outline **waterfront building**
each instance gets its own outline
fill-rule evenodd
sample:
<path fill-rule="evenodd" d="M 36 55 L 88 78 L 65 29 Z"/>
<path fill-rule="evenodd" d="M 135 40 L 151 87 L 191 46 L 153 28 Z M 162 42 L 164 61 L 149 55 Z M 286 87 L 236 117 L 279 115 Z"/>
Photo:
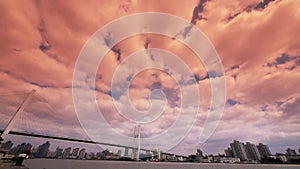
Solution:
<path fill-rule="evenodd" d="M 104 155 L 100 152 L 97 152 L 95 156 L 97 158 L 95 159 L 101 160 L 105 159 Z"/>
<path fill-rule="evenodd" d="M 64 159 L 69 158 L 69 157 L 71 153 L 71 147 L 67 147 L 69 148 L 65 148 L 64 153 L 63 151 L 62 158 Z"/>
<path fill-rule="evenodd" d="M 84 148 L 82 148 L 79 152 L 78 159 L 84 159 L 85 158 L 85 154 L 86 154 L 85 151 L 86 153 L 86 149 Z"/>
<path fill-rule="evenodd" d="M 10 150 L 12 148 L 13 144 L 11 141 L 8 141 L 4 143 L 1 145 L 1 148 L 8 150 Z"/>
<path fill-rule="evenodd" d="M 54 156 L 56 158 L 62 158 L 63 149 L 58 146 L 55 151 Z"/>
<path fill-rule="evenodd" d="M 220 162 L 223 163 L 240 163 L 240 158 L 226 157 L 224 157 L 220 159 Z"/>
<path fill-rule="evenodd" d="M 196 156 L 201 157 L 203 157 L 203 151 L 201 149 L 197 149 Z"/>
<path fill-rule="evenodd" d="M 47 156 L 45 157 L 54 158 L 55 158 L 55 152 L 51 151 L 48 151 Z"/>
<path fill-rule="evenodd" d="M 125 157 L 129 157 L 129 150 L 126 146 L 125 151 L 124 157 L 125 155 Z"/>
<path fill-rule="evenodd" d="M 249 160 L 248 159 L 245 148 L 244 143 L 242 143 L 236 140 L 234 140 L 233 143 L 230 143 L 231 148 L 233 152 L 233 154 L 235 158 L 239 158 L 243 161 Z"/>
<path fill-rule="evenodd" d="M 286 153 L 287 156 L 297 156 L 297 154 L 295 150 L 290 148 L 287 148 Z"/>
<path fill-rule="evenodd" d="M 85 158 L 90 159 L 94 159 L 95 158 L 95 154 L 92 152 L 91 152 L 85 156 L 87 157 Z"/>
<path fill-rule="evenodd" d="M 261 156 L 256 146 L 254 145 L 256 144 L 252 144 L 249 142 L 247 142 L 245 146 L 247 156 L 249 159 L 257 161 L 261 160 Z"/>
<path fill-rule="evenodd" d="M 268 146 L 261 143 L 260 142 L 257 146 L 257 148 L 261 156 L 261 158 L 265 158 L 271 156 L 272 155 L 270 150 Z"/>
<path fill-rule="evenodd" d="M 29 154 L 31 150 L 32 146 L 30 143 L 23 143 L 16 146 L 17 147 L 12 148 L 10 152 L 11 154 L 18 155 L 22 153 L 27 153 Z"/>
<path fill-rule="evenodd" d="M 121 156 L 122 152 L 121 150 L 118 150 L 116 154 L 116 155 Z"/>
<path fill-rule="evenodd" d="M 277 153 L 275 155 L 275 159 L 279 159 L 283 162 L 287 162 L 288 160 L 285 154 Z"/>
<path fill-rule="evenodd" d="M 225 150 L 225 153 L 226 157 L 234 157 L 232 149 L 229 147 Z"/>
<path fill-rule="evenodd" d="M 74 157 L 78 158 L 77 157 L 79 152 L 79 148 L 74 148 L 76 149 L 73 149 L 71 156 Z"/>
<path fill-rule="evenodd" d="M 43 158 L 47 157 L 47 155 L 49 151 L 50 144 L 47 140 L 47 142 L 43 144 L 38 147 L 37 151 L 34 156 L 37 158 Z"/>

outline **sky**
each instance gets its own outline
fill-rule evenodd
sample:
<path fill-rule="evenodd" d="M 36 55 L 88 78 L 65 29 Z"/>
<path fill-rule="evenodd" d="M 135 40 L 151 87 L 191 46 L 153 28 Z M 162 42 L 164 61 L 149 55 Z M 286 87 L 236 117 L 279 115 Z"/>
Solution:
<path fill-rule="evenodd" d="M 286 151 L 287 146 L 299 150 L 300 136 L 300 77 L 300 1 L 290 0 L 257 0 L 241 1 L 235 0 L 225 1 L 221 0 L 157 1 L 120 0 L 106 1 L 49 1 L 13 1 L 5 0 L 0 3 L 1 24 L 0 29 L 0 49 L 1 53 L 0 68 L 0 95 L 1 99 L 0 127 L 3 128 L 26 95 L 22 93 L 35 89 L 36 93 L 30 104 L 13 128 L 19 131 L 42 133 L 57 136 L 102 139 L 111 139 L 111 142 L 122 144 L 129 142 L 115 136 L 104 124 L 120 135 L 132 138 L 135 122 L 142 119 L 141 130 L 141 138 L 162 138 L 162 133 L 171 133 L 170 139 L 157 139 L 163 145 L 172 144 L 180 139 L 178 144 L 171 145 L 169 151 L 180 154 L 192 154 L 199 148 L 210 154 L 223 153 L 233 139 L 257 144 L 261 142 L 268 145 L 273 153 Z M 157 12 L 175 15 L 194 25 L 207 37 L 217 52 L 224 71 L 224 75 L 207 71 L 205 64 L 188 46 L 171 37 L 150 33 L 131 36 L 115 44 L 114 39 L 117 35 L 107 33 L 103 38 L 102 44 L 108 49 L 101 62 L 94 59 L 85 58 L 83 63 L 78 63 L 83 54 L 83 48 L 91 45 L 91 38 L 97 31 L 113 21 L 122 17 L 145 12 Z M 205 142 L 199 142 L 207 116 L 208 118 L 212 97 L 212 84 L 222 78 L 226 79 L 226 90 L 219 93 L 226 92 L 224 111 L 216 129 Z M 73 77 L 80 64 L 88 71 L 96 64 L 95 74 L 75 85 Z M 179 62 L 188 67 L 196 83 L 181 85 L 180 80 L 190 77 L 179 72 L 184 68 Z M 133 24 L 125 23 L 123 27 L 114 28 L 121 32 L 135 29 L 143 24 L 142 20 Z M 168 58 L 166 53 L 156 54 L 154 48 L 164 49 L 176 55 L 177 60 Z M 195 119 L 191 130 L 186 130 L 181 123 L 176 127 L 176 121 L 186 122 L 190 120 Z M 194 116 L 192 109 L 184 103 L 199 103 L 198 115 Z M 188 39 L 194 33 L 186 29 L 179 34 Z M 89 109 L 95 102 L 102 115 Z M 89 99 L 85 92 L 93 90 L 95 101 Z M 94 47 L 87 55 L 96 57 L 98 48 Z M 163 69 L 167 62 L 176 66 L 169 70 Z M 74 88 L 82 91 L 74 100 Z M 192 42 L 196 46 L 202 46 L 201 40 Z M 155 23 L 165 29 L 167 23 Z M 87 83 L 95 85 L 87 89 L 83 87 Z M 149 69 L 140 69 L 146 65 L 154 67 Z M 122 91 L 129 88 L 126 94 Z M 134 60 L 134 52 L 138 57 Z M 20 141 L 18 137 L 11 138 Z"/>

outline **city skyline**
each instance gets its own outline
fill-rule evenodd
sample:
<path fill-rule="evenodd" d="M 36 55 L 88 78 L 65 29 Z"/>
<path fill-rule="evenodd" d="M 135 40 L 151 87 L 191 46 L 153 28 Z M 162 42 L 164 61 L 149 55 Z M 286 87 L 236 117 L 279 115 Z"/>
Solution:
<path fill-rule="evenodd" d="M 234 139 L 249 142 L 253 144 L 264 143 L 268 145 L 273 152 L 283 152 L 284 147 L 295 149 L 299 148 L 300 136 L 300 86 L 300 70 L 300 34 L 298 30 L 300 26 L 299 1 L 262 0 L 254 0 L 242 2 L 238 1 L 207 0 L 194 0 L 186 2 L 178 1 L 151 1 L 120 0 L 116 1 L 92 1 L 85 3 L 77 1 L 61 1 L 54 4 L 50 1 L 4 1 L 0 4 L 2 20 L 0 35 L 1 35 L 0 85 L 0 127 L 3 128 L 24 97 L 23 95 L 9 96 L 1 94 L 7 92 L 37 90 L 37 94 L 22 116 L 14 128 L 21 131 L 36 132 L 67 137 L 76 137 L 84 139 L 89 139 L 78 119 L 74 106 L 74 101 L 72 95 L 72 83 L 76 62 L 81 50 L 91 36 L 103 26 L 121 17 L 143 12 L 159 12 L 175 15 L 186 20 L 201 30 L 209 39 L 217 51 L 225 71 L 226 85 L 226 105 L 221 119 L 217 128 L 209 139 L 202 143 L 198 142 L 209 109 L 211 98 L 210 78 L 219 78 L 217 73 L 207 72 L 201 60 L 186 46 L 173 39 L 160 35 L 140 35 L 128 38 L 113 46 L 99 66 L 96 75 L 94 90 L 97 104 L 111 127 L 117 132 L 127 136 L 133 136 L 133 127 L 131 121 L 124 119 L 118 112 L 115 105 L 120 105 L 122 111 L 126 112 L 129 105 L 134 107 L 141 112 L 148 110 L 152 106 L 149 99 L 152 95 L 157 104 L 153 104 L 154 110 L 159 110 L 160 105 L 166 105 L 164 114 L 155 121 L 141 128 L 141 137 L 155 137 L 171 128 L 180 113 L 181 97 L 179 86 L 175 79 L 165 72 L 154 70 L 143 71 L 133 77 L 127 77 L 131 80 L 129 93 L 132 104 L 127 104 L 124 95 L 113 95 L 111 91 L 111 83 L 114 72 L 129 55 L 137 51 L 148 51 L 152 48 L 162 48 L 172 52 L 185 62 L 195 76 L 199 90 L 200 98 L 188 98 L 189 101 L 199 100 L 200 104 L 199 112 L 194 125 L 185 139 L 172 149 L 171 152 L 181 154 L 191 154 L 199 147 L 205 152 L 220 153 Z M 94 133 L 98 130 L 107 130 L 97 126 L 97 119 L 93 115 L 89 120 L 90 128 L 95 128 Z M 158 94 L 151 95 L 154 89 L 159 89 L 165 93 L 164 97 Z M 30 138 L 11 136 L 17 142 L 23 142 L 20 138 L 26 140 Z M 90 103 L 84 95 L 82 105 Z M 108 47 L 111 42 L 108 35 L 105 42 Z M 184 133 L 174 132 L 173 137 Z M 132 27 L 128 26 L 119 30 L 126 30 Z M 153 57 L 149 57 L 145 62 L 150 62 Z M 142 65 L 140 61 L 132 66 Z M 124 72 L 128 72 L 133 69 L 126 68 Z M 121 140 L 112 140 L 121 144 Z M 58 143 L 64 146 L 69 143 Z M 94 61 L 88 60 L 87 65 Z M 168 143 L 167 138 L 163 143 Z M 158 62 L 163 65 L 164 61 Z M 33 141 L 38 142 L 38 138 Z"/>
<path fill-rule="evenodd" d="M 20 154 L 26 153 L 30 158 L 46 158 L 69 159 L 80 159 L 78 160 L 86 159 L 111 160 L 115 158 L 115 160 L 124 157 L 123 160 L 135 159 L 135 151 L 133 149 L 129 151 L 128 148 L 122 149 L 117 149 L 117 151 L 111 151 L 110 149 L 100 150 L 95 150 L 88 152 L 85 147 L 76 147 L 68 146 L 64 148 L 57 146 L 51 148 L 51 142 L 47 141 L 40 145 L 34 146 L 30 143 L 25 143 L 19 144 L 14 146 L 14 142 L 8 141 L 1 145 L 1 151 L 6 150 L 8 154 L 11 154 L 17 156 Z M 288 162 L 290 159 L 299 160 L 300 154 L 300 149 L 296 150 L 287 147 L 285 152 L 280 152 L 272 153 L 267 145 L 260 143 L 257 145 L 247 142 L 246 144 L 237 140 L 233 140 L 229 145 L 228 149 L 225 149 L 225 154 L 212 154 L 208 152 L 204 153 L 201 149 L 197 149 L 194 154 L 184 155 L 188 162 L 200 162 L 204 163 L 211 162 L 220 162 L 220 157 L 223 162 L 235 163 L 236 162 L 246 162 L 253 163 L 262 162 L 269 159 L 280 159 L 284 163 Z M 146 151 L 141 153 L 146 157 L 150 152 Z M 162 155 L 156 156 L 156 158 L 162 157 Z M 179 154 L 172 154 L 179 156 L 183 156 Z M 161 152 L 163 154 L 167 152 Z M 169 155 L 173 155 L 166 153 Z"/>

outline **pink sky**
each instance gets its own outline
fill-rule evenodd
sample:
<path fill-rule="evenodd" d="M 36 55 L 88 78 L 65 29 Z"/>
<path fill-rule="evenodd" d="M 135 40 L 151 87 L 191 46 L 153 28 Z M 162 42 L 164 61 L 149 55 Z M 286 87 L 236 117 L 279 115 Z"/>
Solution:
<path fill-rule="evenodd" d="M 86 41 L 100 28 L 114 20 L 131 14 L 145 12 L 159 12 L 173 14 L 195 24 L 210 40 L 215 47 L 223 64 L 226 78 L 226 104 L 222 118 L 214 134 L 203 144 L 199 144 L 199 132 L 207 115 L 204 110 L 208 109 L 211 97 L 210 80 L 205 77 L 207 73 L 201 61 L 189 48 L 167 37 L 163 36 L 150 34 L 131 37 L 120 42 L 108 53 L 98 68 L 96 82 L 96 94 L 98 106 L 113 127 L 121 133 L 130 135 L 132 131 L 132 126 L 118 114 L 110 94 L 112 77 L 116 68 L 133 52 L 147 48 L 160 48 L 168 50 L 179 56 L 190 68 L 197 77 L 201 98 L 201 104 L 200 113 L 193 129 L 187 137 L 176 147 L 171 151 L 182 154 L 190 154 L 195 152 L 196 148 L 202 148 L 205 153 L 222 153 L 233 139 L 257 143 L 262 142 L 269 145 L 272 152 L 284 152 L 287 147 L 299 149 L 300 135 L 300 86 L 300 30 L 300 1 L 286 0 L 264 1 L 258 0 L 242 1 L 234 0 L 228 1 L 218 0 L 204 1 L 192 0 L 184 2 L 163 0 L 157 1 L 120 0 L 106 1 L 50 1 L 11 1 L 7 0 L 0 3 L 1 26 L 0 33 L 1 37 L 0 84 L 0 93 L 36 89 L 38 94 L 27 111 L 27 117 L 33 126 L 28 126 L 28 130 L 40 128 L 40 132 L 57 134 L 56 130 L 60 131 L 59 135 L 71 137 L 75 135 L 86 138 L 78 121 L 73 102 L 72 91 L 72 80 L 77 58 Z M 152 89 L 160 88 L 164 91 L 168 100 L 164 115 L 154 123 L 150 124 L 143 131 L 142 135 L 147 136 L 155 135 L 170 127 L 178 115 L 178 105 L 180 105 L 180 92 L 177 82 L 166 73 L 155 70 L 141 72 L 132 80 L 129 92 L 132 103 L 138 110 L 147 110 L 150 105 L 148 98 Z M 15 98 L 0 95 L 4 101 L 1 105 L 0 122 L 2 128 L 10 116 L 9 112 L 13 111 L 17 104 L 12 102 Z M 19 121 L 16 128 L 22 128 L 23 122 Z M 119 59 L 116 49 L 120 49 L 121 54 Z M 90 118 L 90 124 L 94 125 L 95 119 Z M 39 103 L 45 97 L 47 104 Z M 17 97 L 19 102 L 23 97 Z M 63 127 L 63 131 L 58 130 Z"/>

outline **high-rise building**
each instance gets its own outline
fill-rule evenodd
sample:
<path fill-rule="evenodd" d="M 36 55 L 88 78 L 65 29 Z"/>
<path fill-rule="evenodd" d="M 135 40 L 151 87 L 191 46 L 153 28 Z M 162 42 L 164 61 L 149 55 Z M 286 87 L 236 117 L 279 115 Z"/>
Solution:
<path fill-rule="evenodd" d="M 85 154 L 86 148 L 85 150 L 84 148 L 80 150 L 79 153 L 78 159 L 84 159 L 85 157 L 86 152 Z"/>
<path fill-rule="evenodd" d="M 43 158 L 47 157 L 47 155 L 49 151 L 50 144 L 47 140 L 47 142 L 43 144 L 38 147 L 37 151 L 34 156 L 37 158 Z"/>
<path fill-rule="evenodd" d="M 79 152 L 79 148 L 75 148 L 74 150 L 73 148 L 72 155 L 73 157 L 77 157 Z"/>
<path fill-rule="evenodd" d="M 94 159 L 95 158 L 95 154 L 92 152 L 91 152 L 85 156 L 87 157 L 85 158 L 90 159 Z"/>
<path fill-rule="evenodd" d="M 127 157 L 129 156 L 129 149 L 127 148 L 125 148 L 125 152 L 124 156 Z"/>
<path fill-rule="evenodd" d="M 63 151 L 62 157 L 63 159 L 68 158 L 69 158 L 69 157 L 71 153 L 71 147 L 67 147 L 69 148 L 65 148 L 64 153 Z"/>
<path fill-rule="evenodd" d="M 26 143 L 24 143 L 17 145 L 17 146 L 12 148 L 11 150 L 11 154 L 17 155 L 21 153 L 22 153 L 22 152 L 25 147 Z"/>
<path fill-rule="evenodd" d="M 63 149 L 59 147 L 57 147 L 55 151 L 55 153 L 54 157 L 57 158 L 61 158 L 62 157 Z"/>
<path fill-rule="evenodd" d="M 9 150 L 12 148 L 13 144 L 11 141 L 8 141 L 4 143 L 1 145 L 1 148 Z"/>
<path fill-rule="evenodd" d="M 32 146 L 30 143 L 23 143 L 21 144 L 20 144 L 15 147 L 11 149 L 11 153 L 15 155 L 18 155 L 22 153 L 30 153 Z"/>
<path fill-rule="evenodd" d="M 239 159 L 243 161 L 247 160 L 248 160 L 248 159 L 245 148 L 244 144 L 238 141 L 234 140 L 233 143 L 230 143 L 231 148 L 233 152 L 234 157 L 237 158 L 241 158 Z"/>
<path fill-rule="evenodd" d="M 98 159 L 102 159 L 103 154 L 101 152 L 97 152 L 96 155 L 97 160 Z"/>
<path fill-rule="evenodd" d="M 252 144 L 248 142 L 247 142 L 245 146 L 246 153 L 248 158 L 249 159 L 257 161 L 261 160 L 261 156 L 256 146 L 254 145 L 256 144 Z"/>
<path fill-rule="evenodd" d="M 286 153 L 287 156 L 297 156 L 297 154 L 295 150 L 290 148 L 287 148 Z"/>
<path fill-rule="evenodd" d="M 36 147 L 34 147 L 31 149 L 31 153 L 34 154 L 36 153 L 38 148 Z"/>
<path fill-rule="evenodd" d="M 271 155 L 272 155 L 270 150 L 268 146 L 261 143 L 260 142 L 257 146 L 257 148 L 261 156 L 261 158 L 265 158 L 270 156 Z"/>
<path fill-rule="evenodd" d="M 234 155 L 232 150 L 229 146 L 225 151 L 226 158 L 227 157 L 234 157 Z"/>
<path fill-rule="evenodd" d="M 122 151 L 120 150 L 118 150 L 117 153 L 118 156 L 121 156 Z"/>
<path fill-rule="evenodd" d="M 203 157 L 203 151 L 201 149 L 197 149 L 196 155 L 199 157 Z"/>
<path fill-rule="evenodd" d="M 32 145 L 29 143 L 27 143 L 24 148 L 23 153 L 30 154 L 31 153 Z"/>

